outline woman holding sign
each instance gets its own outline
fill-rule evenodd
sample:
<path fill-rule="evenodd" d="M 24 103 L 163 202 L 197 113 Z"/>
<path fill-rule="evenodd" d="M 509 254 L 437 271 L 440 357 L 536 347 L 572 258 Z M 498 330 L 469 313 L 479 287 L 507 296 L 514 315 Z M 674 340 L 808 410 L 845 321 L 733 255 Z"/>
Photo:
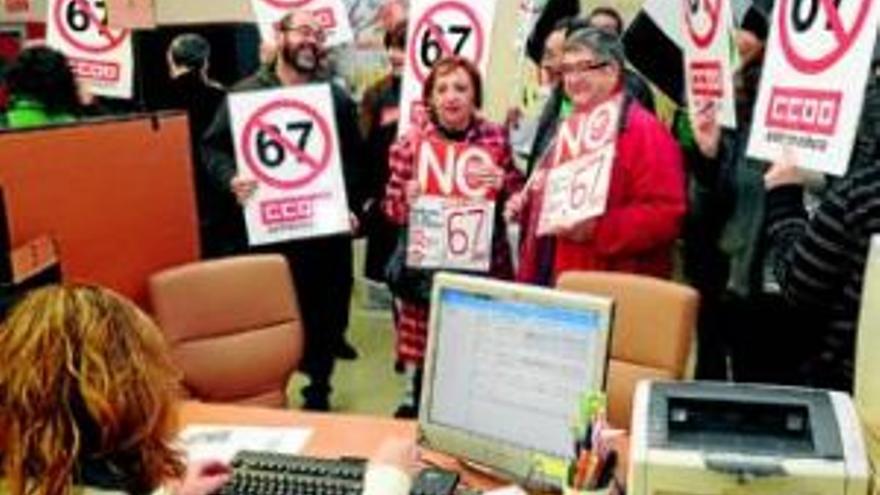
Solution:
<path fill-rule="evenodd" d="M 487 274 L 495 277 L 509 279 L 513 277 L 511 253 L 501 212 L 505 201 L 522 187 L 523 177 L 513 165 L 510 146 L 504 127 L 484 120 L 478 113 L 482 99 L 482 82 L 477 68 L 463 57 L 443 58 L 435 64 L 424 85 L 423 99 L 427 104 L 430 118 L 424 125 L 412 128 L 392 146 L 389 159 L 391 173 L 383 205 L 384 212 L 392 222 L 406 229 L 407 235 L 389 265 L 389 272 L 420 270 L 456 270 Z M 419 289 L 402 291 L 404 284 L 388 281 L 401 303 L 398 323 L 397 355 L 406 367 L 412 385 L 396 414 L 401 417 L 416 416 L 426 341 L 429 281 Z"/>
<path fill-rule="evenodd" d="M 560 273 L 571 270 L 596 270 L 617 271 L 669 277 L 672 269 L 672 247 L 679 234 L 681 220 L 685 210 L 684 180 L 681 153 L 672 136 L 655 117 L 624 91 L 624 49 L 616 35 L 594 28 L 574 32 L 566 41 L 562 63 L 563 89 L 574 104 L 574 114 L 560 125 L 554 142 L 542 158 L 528 188 L 509 203 L 508 216 L 523 219 L 523 240 L 518 280 L 543 285 L 552 285 Z"/>

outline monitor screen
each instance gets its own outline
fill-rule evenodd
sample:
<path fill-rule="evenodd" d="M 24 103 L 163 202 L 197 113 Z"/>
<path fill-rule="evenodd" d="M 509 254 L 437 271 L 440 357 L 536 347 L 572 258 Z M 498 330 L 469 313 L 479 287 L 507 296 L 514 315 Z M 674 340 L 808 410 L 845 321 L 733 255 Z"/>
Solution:
<path fill-rule="evenodd" d="M 606 299 L 472 277 L 444 274 L 437 277 L 432 301 L 428 356 L 420 421 L 422 432 L 432 447 L 517 474 L 506 462 L 525 463 L 536 453 L 562 458 L 572 456 L 573 442 L 570 426 L 582 392 L 603 390 L 607 357 L 611 302 Z"/>

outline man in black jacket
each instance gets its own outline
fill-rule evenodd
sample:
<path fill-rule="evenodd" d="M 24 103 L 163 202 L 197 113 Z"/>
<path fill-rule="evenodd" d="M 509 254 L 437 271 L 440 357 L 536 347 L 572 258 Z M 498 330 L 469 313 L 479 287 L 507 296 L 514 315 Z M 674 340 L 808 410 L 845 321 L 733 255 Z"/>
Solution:
<path fill-rule="evenodd" d="M 235 229 L 237 224 L 227 220 L 239 210 L 234 197 L 225 189 L 219 189 L 215 186 L 202 163 L 200 148 L 200 139 L 210 124 L 225 96 L 225 90 L 207 76 L 211 51 L 209 43 L 200 35 L 188 33 L 177 36 L 172 40 L 167 53 L 170 79 L 167 108 L 184 110 L 188 113 L 195 190 L 200 231 L 202 258 L 218 257 L 234 252 L 234 247 L 225 242 L 229 229 Z"/>
<path fill-rule="evenodd" d="M 279 252 L 288 259 L 295 285 L 306 334 L 305 357 L 301 368 L 310 378 L 310 383 L 303 391 L 305 409 L 329 410 L 330 380 L 336 357 L 354 359 L 357 353 L 344 341 L 344 333 L 348 325 L 350 299 L 353 281 L 351 235 L 338 235 L 279 243 L 258 249 L 248 248 L 240 211 L 237 216 L 241 226 L 236 241 L 242 251 Z M 277 53 L 274 61 L 235 86 L 231 91 L 245 91 L 318 82 L 323 46 L 324 32 L 314 16 L 305 10 L 294 10 L 278 22 L 276 38 Z M 331 83 L 332 96 L 339 138 L 345 185 L 354 229 L 358 226 L 365 196 L 359 159 L 364 157 L 363 144 L 358 125 L 357 106 L 343 89 Z M 245 203 L 255 190 L 257 182 L 237 176 L 228 105 L 224 103 L 203 140 L 206 166 L 216 183 L 235 194 L 240 203 Z"/>

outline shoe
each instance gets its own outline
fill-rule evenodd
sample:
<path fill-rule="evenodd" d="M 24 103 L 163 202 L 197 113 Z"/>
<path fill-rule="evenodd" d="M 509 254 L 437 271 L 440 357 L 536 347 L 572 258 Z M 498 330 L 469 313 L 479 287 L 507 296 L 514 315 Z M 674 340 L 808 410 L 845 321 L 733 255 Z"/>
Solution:
<path fill-rule="evenodd" d="M 327 396 L 319 397 L 313 397 L 309 396 L 311 397 L 306 397 L 302 407 L 303 410 L 319 412 L 326 412 L 330 411 L 329 399 Z"/>
<path fill-rule="evenodd" d="M 354 360 L 358 359 L 359 355 L 356 349 L 344 339 L 341 339 L 334 349 L 334 357 L 344 360 Z"/>
<path fill-rule="evenodd" d="M 418 417 L 419 410 L 418 406 L 410 404 L 401 404 L 397 409 L 394 414 L 394 418 L 405 419 L 414 419 Z"/>

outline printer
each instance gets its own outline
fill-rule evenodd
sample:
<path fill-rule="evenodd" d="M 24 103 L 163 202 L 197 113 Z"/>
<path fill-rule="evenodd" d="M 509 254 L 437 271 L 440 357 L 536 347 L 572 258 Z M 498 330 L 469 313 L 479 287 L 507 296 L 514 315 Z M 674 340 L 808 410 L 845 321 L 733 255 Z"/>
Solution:
<path fill-rule="evenodd" d="M 787 387 L 706 382 L 666 382 L 644 381 L 637 386 L 633 407 L 627 492 L 631 495 L 770 495 L 867 495 L 870 471 L 859 419 L 854 404 L 848 395 L 837 392 Z"/>

